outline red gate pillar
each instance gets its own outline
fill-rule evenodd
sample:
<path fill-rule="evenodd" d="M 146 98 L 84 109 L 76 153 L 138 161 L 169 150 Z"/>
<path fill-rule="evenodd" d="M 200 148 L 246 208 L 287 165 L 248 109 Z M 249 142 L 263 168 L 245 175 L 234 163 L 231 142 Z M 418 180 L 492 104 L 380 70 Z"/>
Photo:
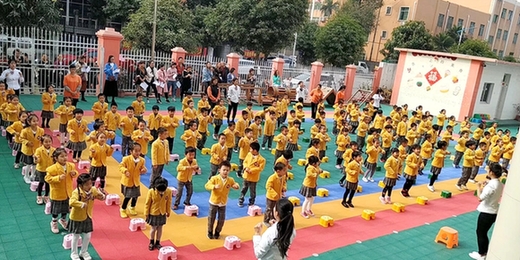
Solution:
<path fill-rule="evenodd" d="M 96 96 L 101 92 L 100 88 L 100 84 L 104 84 L 105 80 L 105 76 L 103 72 L 105 64 L 108 62 L 108 56 L 114 56 L 115 61 L 119 63 L 120 57 L 120 52 L 121 42 L 124 38 L 122 34 L 118 32 L 116 32 L 114 28 L 107 27 L 103 30 L 99 30 L 96 34 L 98 38 L 98 45 L 97 62 L 99 66 L 101 71 L 98 85 L 96 85 Z"/>
<path fill-rule="evenodd" d="M 346 66 L 346 74 L 345 81 L 344 83 L 346 87 L 345 96 L 345 101 L 347 101 L 351 98 L 353 94 L 353 90 L 354 82 L 356 74 L 357 66 L 353 65 L 350 65 Z"/>

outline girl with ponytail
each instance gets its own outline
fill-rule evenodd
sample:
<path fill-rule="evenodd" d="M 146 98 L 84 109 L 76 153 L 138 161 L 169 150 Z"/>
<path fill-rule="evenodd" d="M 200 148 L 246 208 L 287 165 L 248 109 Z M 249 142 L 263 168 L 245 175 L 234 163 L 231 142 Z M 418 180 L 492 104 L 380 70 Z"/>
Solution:
<path fill-rule="evenodd" d="M 286 259 L 288 250 L 297 233 L 295 232 L 293 215 L 294 206 L 288 199 L 284 198 L 278 201 L 275 207 L 274 214 L 276 222 L 271 226 L 261 235 L 263 223 L 259 223 L 254 227 L 255 233 L 253 237 L 254 248 L 254 252 L 257 259 L 268 259 L 279 260 Z"/>

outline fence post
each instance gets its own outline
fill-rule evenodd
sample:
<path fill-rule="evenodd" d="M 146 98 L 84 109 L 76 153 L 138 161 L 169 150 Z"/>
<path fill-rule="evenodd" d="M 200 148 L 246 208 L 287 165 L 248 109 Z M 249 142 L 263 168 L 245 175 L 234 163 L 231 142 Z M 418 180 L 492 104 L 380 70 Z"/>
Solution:
<path fill-rule="evenodd" d="M 240 56 L 236 53 L 231 53 L 226 56 L 227 58 L 227 62 L 229 66 L 229 69 L 234 68 L 235 68 L 234 76 L 238 77 L 239 66 L 239 62 Z"/>
<path fill-rule="evenodd" d="M 347 101 L 352 97 L 353 91 L 354 82 L 356 74 L 357 66 L 353 65 L 349 65 L 347 66 L 346 67 L 346 74 L 345 81 L 344 83 L 346 87 L 345 96 L 345 101 Z"/>
<path fill-rule="evenodd" d="M 177 62 L 179 58 L 181 58 L 185 59 L 186 54 L 187 54 L 186 50 L 185 50 L 181 47 L 176 47 L 172 49 L 171 48 L 172 56 L 172 62 Z"/>
<path fill-rule="evenodd" d="M 280 81 L 283 82 L 283 73 L 284 63 L 285 63 L 284 59 L 279 58 L 275 58 L 272 62 L 272 68 L 271 75 L 269 75 L 269 81 L 271 84 L 269 85 L 272 85 L 272 76 L 273 76 L 275 71 L 278 71 L 278 74 L 280 78 Z"/>
<path fill-rule="evenodd" d="M 96 96 L 101 92 L 100 87 L 101 84 L 104 84 L 104 65 L 110 55 L 114 56 L 115 61 L 119 63 L 120 53 L 120 48 L 121 42 L 124 38 L 122 34 L 118 32 L 117 33 L 114 28 L 105 27 L 107 28 L 100 30 L 95 34 L 98 38 L 98 53 L 97 62 L 101 70 L 100 75 L 99 83 L 96 87 Z"/>
<path fill-rule="evenodd" d="M 314 61 L 316 62 L 311 63 L 311 72 L 309 86 L 309 93 L 312 92 L 313 89 L 317 87 L 317 84 L 321 83 L 320 82 L 322 70 L 324 65 L 320 62 L 318 61 Z"/>
<path fill-rule="evenodd" d="M 374 71 L 373 86 L 372 91 L 375 93 L 378 89 L 380 85 L 381 78 L 383 70 L 383 68 L 381 67 L 377 67 L 376 65 L 376 69 L 375 67 Z"/>

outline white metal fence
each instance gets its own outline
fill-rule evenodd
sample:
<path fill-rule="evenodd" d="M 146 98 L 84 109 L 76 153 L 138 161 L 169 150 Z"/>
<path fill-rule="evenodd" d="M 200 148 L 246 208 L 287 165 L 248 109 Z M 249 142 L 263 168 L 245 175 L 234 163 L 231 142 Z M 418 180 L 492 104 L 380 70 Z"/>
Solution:
<path fill-rule="evenodd" d="M 68 73 L 68 65 L 84 54 L 87 58 L 87 62 L 91 65 L 91 70 L 88 76 L 89 82 L 87 90 L 87 94 L 94 94 L 100 70 L 97 64 L 97 37 L 85 37 L 59 32 L 27 27 L 4 27 L 0 29 L 0 70 L 2 71 L 8 67 L 8 61 L 14 59 L 18 61 L 17 68 L 21 70 L 25 78 L 25 82 L 22 91 L 27 94 L 30 93 L 42 93 L 47 85 L 54 84 L 58 93 L 62 92 L 63 77 Z"/>

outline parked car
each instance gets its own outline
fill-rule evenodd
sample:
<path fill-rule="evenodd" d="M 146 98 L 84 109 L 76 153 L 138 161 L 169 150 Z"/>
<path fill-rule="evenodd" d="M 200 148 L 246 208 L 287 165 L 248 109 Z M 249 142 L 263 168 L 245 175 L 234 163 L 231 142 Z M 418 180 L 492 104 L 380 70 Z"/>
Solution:
<path fill-rule="evenodd" d="M 358 62 L 356 72 L 359 73 L 366 73 L 364 74 L 370 73 L 370 69 L 369 69 L 367 64 L 365 63 L 367 62 L 359 61 Z"/>
<path fill-rule="evenodd" d="M 292 88 L 296 88 L 297 87 L 299 82 L 303 81 L 306 87 L 309 87 L 310 81 L 310 77 L 311 77 L 309 73 L 304 73 L 292 78 L 290 83 Z M 335 88 L 336 87 L 336 83 L 334 79 L 334 76 L 330 74 L 321 74 L 320 83 L 323 87 L 324 86 Z"/>

